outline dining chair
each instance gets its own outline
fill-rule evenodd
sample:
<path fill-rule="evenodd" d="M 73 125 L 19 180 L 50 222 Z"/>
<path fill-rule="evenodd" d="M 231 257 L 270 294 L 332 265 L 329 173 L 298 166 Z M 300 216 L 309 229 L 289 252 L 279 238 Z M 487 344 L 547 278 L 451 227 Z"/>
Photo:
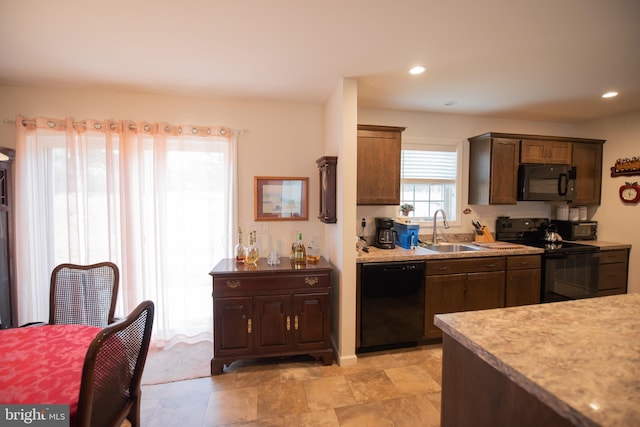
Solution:
<path fill-rule="evenodd" d="M 90 265 L 80 265 L 67 263 L 56 266 L 52 272 L 50 286 L 50 307 L 49 324 L 81 324 L 101 327 L 105 327 L 114 322 L 114 316 L 119 284 L 119 269 L 113 262 L 102 262 Z"/>
<path fill-rule="evenodd" d="M 119 426 L 126 418 L 133 427 L 139 427 L 140 420 L 141 379 L 150 343 L 154 313 L 154 304 L 150 301 L 143 301 L 126 317 L 101 330 L 92 341 L 86 354 L 82 373 L 76 427 L 108 427 Z"/>

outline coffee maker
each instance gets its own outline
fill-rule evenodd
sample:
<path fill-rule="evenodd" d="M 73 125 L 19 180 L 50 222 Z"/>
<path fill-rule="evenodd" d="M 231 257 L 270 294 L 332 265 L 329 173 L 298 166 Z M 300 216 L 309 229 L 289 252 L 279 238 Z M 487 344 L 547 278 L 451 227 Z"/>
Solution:
<path fill-rule="evenodd" d="M 395 232 L 393 229 L 394 225 L 394 221 L 392 218 L 382 217 L 376 217 L 375 219 L 376 229 L 374 246 L 381 249 L 395 249 Z"/>

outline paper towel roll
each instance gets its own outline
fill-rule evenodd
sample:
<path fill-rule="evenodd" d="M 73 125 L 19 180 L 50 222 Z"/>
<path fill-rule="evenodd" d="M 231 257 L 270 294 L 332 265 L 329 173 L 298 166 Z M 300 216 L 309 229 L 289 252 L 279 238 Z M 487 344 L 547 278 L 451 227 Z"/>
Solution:
<path fill-rule="evenodd" d="M 568 220 L 569 213 L 569 209 L 568 206 L 558 206 L 556 212 L 556 219 L 561 220 Z"/>

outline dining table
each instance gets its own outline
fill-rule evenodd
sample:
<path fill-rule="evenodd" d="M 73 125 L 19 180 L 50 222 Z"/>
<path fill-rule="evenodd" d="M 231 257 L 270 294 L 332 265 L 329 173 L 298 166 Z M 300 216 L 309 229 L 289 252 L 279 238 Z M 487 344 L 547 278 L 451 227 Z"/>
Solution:
<path fill-rule="evenodd" d="M 102 328 L 85 325 L 68 325 L 64 324 L 24 327 L 0 330 L 0 404 L 25 404 L 30 405 L 53 404 L 69 405 L 69 415 L 72 426 L 77 413 L 82 372 L 85 358 L 89 345 Z"/>

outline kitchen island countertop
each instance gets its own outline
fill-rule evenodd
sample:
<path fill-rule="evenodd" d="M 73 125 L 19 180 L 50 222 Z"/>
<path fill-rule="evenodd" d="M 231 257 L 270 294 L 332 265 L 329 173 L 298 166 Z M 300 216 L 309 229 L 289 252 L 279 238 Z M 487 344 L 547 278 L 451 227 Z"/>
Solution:
<path fill-rule="evenodd" d="M 640 294 L 626 294 L 564 302 L 481 311 L 436 315 L 435 323 L 452 341 L 452 349 L 459 344 L 509 380 L 514 383 L 565 420 L 568 425 L 637 426 L 640 418 Z M 443 422 L 445 418 L 445 385 L 443 381 Z M 476 393 L 490 392 L 477 386 Z"/>

